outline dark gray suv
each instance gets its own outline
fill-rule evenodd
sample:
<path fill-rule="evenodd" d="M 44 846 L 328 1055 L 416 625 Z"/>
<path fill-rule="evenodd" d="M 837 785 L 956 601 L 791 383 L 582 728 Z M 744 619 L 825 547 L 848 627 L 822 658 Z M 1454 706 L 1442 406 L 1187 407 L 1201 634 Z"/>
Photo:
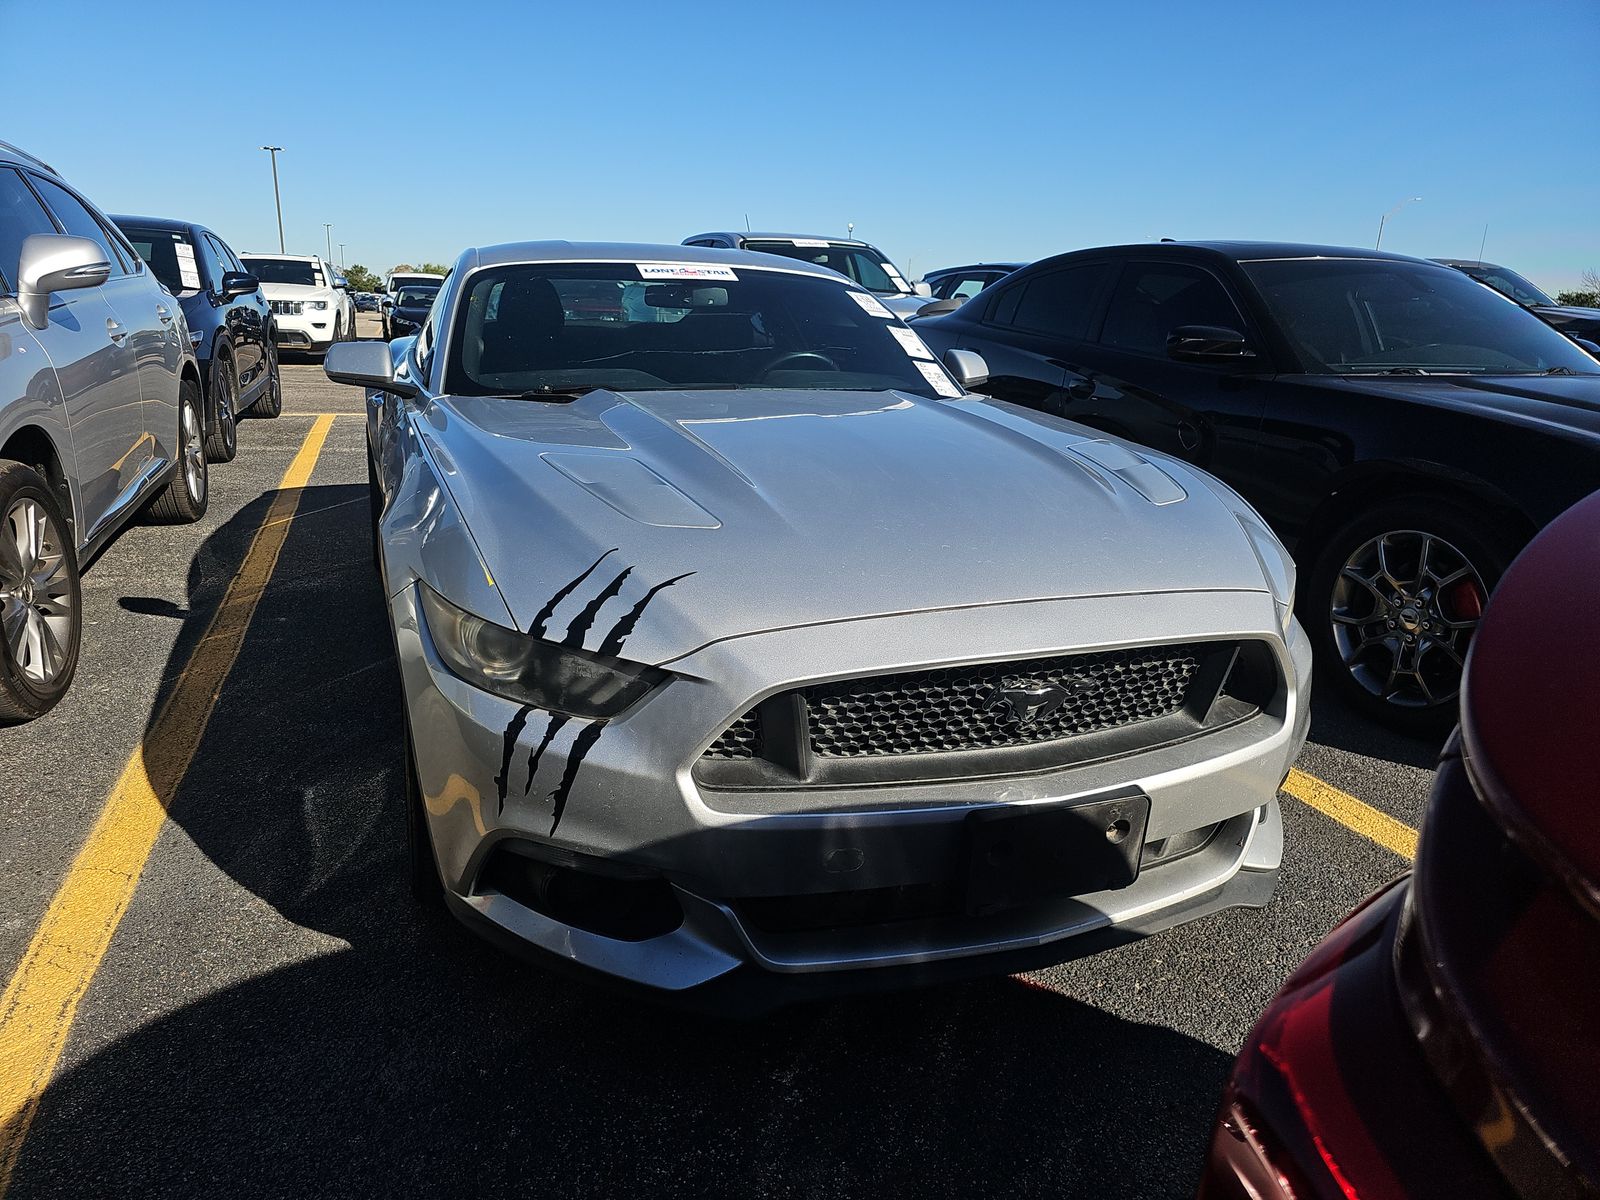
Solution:
<path fill-rule="evenodd" d="M 40 160 L 0 142 L 0 723 L 31 719 L 51 709 L 67 691 L 76 667 L 82 622 L 79 570 L 141 509 L 160 522 L 190 522 L 205 514 L 208 492 L 201 379 L 181 309 L 110 221 Z"/>

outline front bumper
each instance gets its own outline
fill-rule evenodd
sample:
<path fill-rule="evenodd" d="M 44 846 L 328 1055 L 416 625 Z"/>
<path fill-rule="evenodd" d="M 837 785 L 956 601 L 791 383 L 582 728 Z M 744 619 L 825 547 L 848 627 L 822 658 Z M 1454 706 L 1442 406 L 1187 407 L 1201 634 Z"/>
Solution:
<path fill-rule="evenodd" d="M 587 724 L 557 721 L 475 689 L 443 669 L 420 619 L 413 586 L 405 586 L 390 601 L 422 796 L 440 872 L 454 912 L 495 939 L 650 988 L 679 992 L 752 977 L 785 999 L 874 983 L 1024 969 L 1232 906 L 1265 904 L 1281 861 L 1282 831 L 1275 795 L 1306 737 L 1311 650 L 1297 624 L 1283 640 L 1270 595 L 1247 592 L 1082 599 L 1009 606 L 1003 623 L 982 609 L 916 614 L 752 635 L 708 646 L 671 664 L 678 677 L 601 731 L 584 754 L 573 752 Z M 932 664 L 925 648 L 960 646 L 960 661 L 982 661 L 1128 645 L 1244 637 L 1270 643 L 1282 676 L 1277 694 L 1256 718 L 1173 746 L 1065 769 L 988 779 L 781 792 L 712 791 L 695 782 L 694 763 L 728 723 L 762 696 L 804 683 Z M 958 913 L 807 928 L 779 928 L 752 916 L 752 901 L 921 888 L 949 883 L 959 861 L 969 813 L 980 808 L 1086 802 L 1131 789 L 1150 799 L 1143 868 L 1128 887 L 1032 903 L 981 917 Z M 638 879 L 664 880 L 683 917 L 674 929 L 639 938 L 617 937 L 561 919 L 493 882 L 506 854 L 602 864 Z M 1183 855 L 1153 862 L 1163 842 L 1209 828 L 1210 838 Z M 1061 646 L 1061 629 L 1074 630 L 1074 644 Z M 1163 633 L 1129 640 L 1129 629 Z"/>
<path fill-rule="evenodd" d="M 280 347 L 288 349 L 303 349 L 324 348 L 332 343 L 334 336 L 334 327 L 339 314 L 337 309 L 331 307 L 324 311 L 308 310 L 300 314 L 274 313 L 273 318 L 275 340 Z"/>

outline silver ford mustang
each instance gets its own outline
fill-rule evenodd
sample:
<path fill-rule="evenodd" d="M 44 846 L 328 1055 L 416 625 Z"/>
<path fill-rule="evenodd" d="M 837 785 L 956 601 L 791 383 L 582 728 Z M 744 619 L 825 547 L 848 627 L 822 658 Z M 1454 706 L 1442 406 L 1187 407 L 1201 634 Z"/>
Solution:
<path fill-rule="evenodd" d="M 414 339 L 334 345 L 325 366 L 333 380 L 366 387 L 374 533 L 406 696 L 412 881 L 490 937 L 652 988 L 750 1004 L 863 986 L 1040 965 L 1231 906 L 1265 904 L 1280 865 L 1282 834 L 1275 793 L 1305 739 L 1311 654 L 1291 614 L 1294 572 L 1287 554 L 1239 496 L 1196 469 L 1047 416 L 965 393 L 986 369 L 976 355 L 952 350 L 943 364 L 865 289 L 810 264 L 743 251 L 544 242 L 465 251 Z"/>

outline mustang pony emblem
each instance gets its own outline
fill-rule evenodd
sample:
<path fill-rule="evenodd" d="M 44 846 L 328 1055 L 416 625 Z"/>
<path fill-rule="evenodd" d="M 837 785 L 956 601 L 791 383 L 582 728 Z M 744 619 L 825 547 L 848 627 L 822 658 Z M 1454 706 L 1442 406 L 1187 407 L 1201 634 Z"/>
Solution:
<path fill-rule="evenodd" d="M 1012 722 L 1019 728 L 1024 728 L 1053 715 L 1066 703 L 1091 691 L 1096 685 L 1097 680 L 1086 676 L 1076 676 L 1057 682 L 1028 679 L 1003 680 L 989 695 L 985 707 L 1000 714 L 1003 719 Z"/>

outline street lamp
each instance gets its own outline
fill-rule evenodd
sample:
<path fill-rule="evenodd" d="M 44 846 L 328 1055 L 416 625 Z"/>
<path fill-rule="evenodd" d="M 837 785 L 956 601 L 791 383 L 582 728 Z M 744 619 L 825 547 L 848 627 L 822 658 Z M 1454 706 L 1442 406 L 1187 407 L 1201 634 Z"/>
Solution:
<path fill-rule="evenodd" d="M 1402 200 L 1381 217 L 1375 249 L 1381 248 L 1381 241 L 1386 221 L 1400 211 L 1406 204 L 1421 201 L 1422 197 L 1410 197 Z"/>
<path fill-rule="evenodd" d="M 280 146 L 261 146 L 262 150 L 270 152 L 271 157 L 275 200 L 280 244 L 280 254 L 285 252 L 281 204 L 276 159 L 276 155 L 284 149 Z"/>
<path fill-rule="evenodd" d="M 324 222 L 325 230 L 325 235 L 327 239 L 327 262 L 331 265 L 333 258 L 332 252 L 331 233 L 332 223 Z"/>
<path fill-rule="evenodd" d="M 340 254 L 339 257 L 340 268 L 343 269 L 345 265 L 345 243 L 339 243 Z"/>

